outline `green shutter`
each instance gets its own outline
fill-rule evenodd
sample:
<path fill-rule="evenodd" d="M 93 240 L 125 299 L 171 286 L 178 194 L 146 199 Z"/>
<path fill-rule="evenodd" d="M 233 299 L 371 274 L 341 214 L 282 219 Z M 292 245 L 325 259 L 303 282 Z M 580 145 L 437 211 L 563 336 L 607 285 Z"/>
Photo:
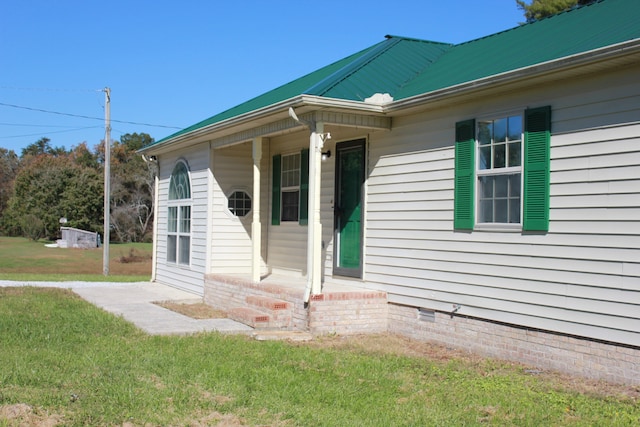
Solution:
<path fill-rule="evenodd" d="M 308 212 L 309 190 L 309 149 L 303 149 L 301 152 L 300 183 L 299 202 L 299 225 L 308 225 Z"/>
<path fill-rule="evenodd" d="M 525 110 L 524 172 L 523 231 L 548 231 L 549 223 L 549 198 L 550 176 L 550 144 L 551 110 L 549 106 Z"/>
<path fill-rule="evenodd" d="M 273 155 L 272 178 L 272 225 L 280 225 L 281 192 L 281 155 Z"/>
<path fill-rule="evenodd" d="M 455 172 L 454 195 L 454 229 L 469 230 L 473 229 L 475 218 L 474 214 L 475 180 L 475 119 L 465 121 L 456 123 L 455 138 Z"/>

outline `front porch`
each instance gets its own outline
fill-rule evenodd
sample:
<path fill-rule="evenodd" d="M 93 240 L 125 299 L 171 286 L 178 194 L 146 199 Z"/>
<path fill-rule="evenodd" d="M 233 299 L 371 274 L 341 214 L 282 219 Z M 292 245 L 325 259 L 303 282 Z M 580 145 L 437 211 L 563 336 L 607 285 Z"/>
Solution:
<path fill-rule="evenodd" d="M 204 291 L 204 302 L 214 308 L 226 311 L 229 317 L 257 329 L 299 331 L 306 331 L 314 335 L 335 333 L 345 335 L 386 332 L 388 328 L 388 313 L 387 296 L 385 292 L 366 289 L 334 283 L 324 283 L 322 293 L 311 295 L 309 302 L 305 303 L 306 279 L 272 275 L 264 277 L 258 282 L 253 282 L 249 276 L 209 274 L 205 276 Z"/>

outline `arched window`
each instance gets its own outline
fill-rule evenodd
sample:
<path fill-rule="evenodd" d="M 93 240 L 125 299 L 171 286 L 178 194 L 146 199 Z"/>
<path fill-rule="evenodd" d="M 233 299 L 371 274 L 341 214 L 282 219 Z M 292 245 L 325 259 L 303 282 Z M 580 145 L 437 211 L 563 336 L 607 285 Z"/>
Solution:
<path fill-rule="evenodd" d="M 190 261 L 191 214 L 191 192 L 189 175 L 187 165 L 181 161 L 176 164 L 170 178 L 168 203 L 167 244 L 167 261 L 171 263 L 176 263 L 185 265 L 189 265 Z"/>

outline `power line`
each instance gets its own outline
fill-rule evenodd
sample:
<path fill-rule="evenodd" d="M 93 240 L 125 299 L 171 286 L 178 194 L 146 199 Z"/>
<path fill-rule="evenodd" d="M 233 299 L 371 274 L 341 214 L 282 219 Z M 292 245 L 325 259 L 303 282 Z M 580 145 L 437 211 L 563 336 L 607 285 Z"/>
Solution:
<path fill-rule="evenodd" d="M 36 136 L 42 136 L 43 133 L 50 134 L 56 134 L 61 133 L 72 132 L 89 129 L 101 128 L 101 126 L 92 126 L 88 127 L 74 128 L 64 130 L 54 131 L 49 131 L 33 134 L 14 135 L 8 136 L 0 136 L 0 139 L 5 139 L 18 138 Z"/>
<path fill-rule="evenodd" d="M 13 104 L 9 104 L 0 102 L 0 106 L 4 106 L 14 108 L 46 113 L 79 118 L 94 120 L 104 121 L 104 118 L 93 117 L 89 116 L 67 113 L 22 106 L 17 105 Z M 110 120 L 113 122 L 119 123 L 152 127 L 156 127 L 174 129 L 181 129 L 180 127 L 152 124 L 136 122 L 115 120 Z"/>
<path fill-rule="evenodd" d="M 59 125 L 39 124 L 17 123 L 12 123 L 0 122 L 0 126 L 6 126 L 27 127 L 40 127 L 55 128 L 53 127 L 62 128 L 71 128 L 74 126 Z"/>
<path fill-rule="evenodd" d="M 34 91 L 57 92 L 77 92 L 81 93 L 94 92 L 102 92 L 102 89 L 71 89 L 49 88 L 44 88 L 22 87 L 6 86 L 2 85 L 4 86 L 0 86 L 0 89 L 16 90 L 21 91 Z"/>

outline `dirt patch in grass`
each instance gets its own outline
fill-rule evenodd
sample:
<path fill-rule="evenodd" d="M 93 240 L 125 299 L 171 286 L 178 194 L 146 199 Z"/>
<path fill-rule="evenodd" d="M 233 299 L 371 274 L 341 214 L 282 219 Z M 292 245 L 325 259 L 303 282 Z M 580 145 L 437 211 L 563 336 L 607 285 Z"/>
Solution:
<path fill-rule="evenodd" d="M 125 264 L 134 263 L 144 263 L 148 262 L 152 260 L 152 255 L 148 253 L 143 253 L 133 248 L 132 247 L 129 251 L 128 255 L 122 255 L 118 258 L 118 262 Z"/>
<path fill-rule="evenodd" d="M 202 319 L 225 318 L 227 317 L 227 313 L 221 310 L 218 310 L 201 302 L 195 303 L 185 303 L 166 301 L 162 301 L 160 302 L 155 302 L 155 304 L 170 310 L 195 319 Z"/>
<path fill-rule="evenodd" d="M 37 410 L 28 405 L 20 402 L 19 404 L 5 405 L 0 406 L 0 420 L 6 421 L 8 426 L 26 426 L 49 427 L 60 425 L 63 421 L 62 416 L 51 414 L 39 414 Z"/>
<path fill-rule="evenodd" d="M 481 375 L 509 374 L 516 370 L 525 375 L 538 377 L 544 381 L 551 389 L 576 392 L 582 394 L 600 397 L 614 396 L 629 399 L 636 404 L 640 403 L 640 386 L 634 386 L 622 385 L 565 374 L 559 372 L 542 370 L 520 363 L 484 357 L 468 351 L 455 349 L 432 343 L 419 341 L 393 334 L 379 334 L 375 335 L 340 336 L 338 335 L 318 337 L 311 341 L 295 344 L 327 349 L 336 349 L 352 351 L 364 354 L 397 355 L 420 358 L 437 362 L 450 362 L 461 361 L 470 368 L 475 370 Z"/>

